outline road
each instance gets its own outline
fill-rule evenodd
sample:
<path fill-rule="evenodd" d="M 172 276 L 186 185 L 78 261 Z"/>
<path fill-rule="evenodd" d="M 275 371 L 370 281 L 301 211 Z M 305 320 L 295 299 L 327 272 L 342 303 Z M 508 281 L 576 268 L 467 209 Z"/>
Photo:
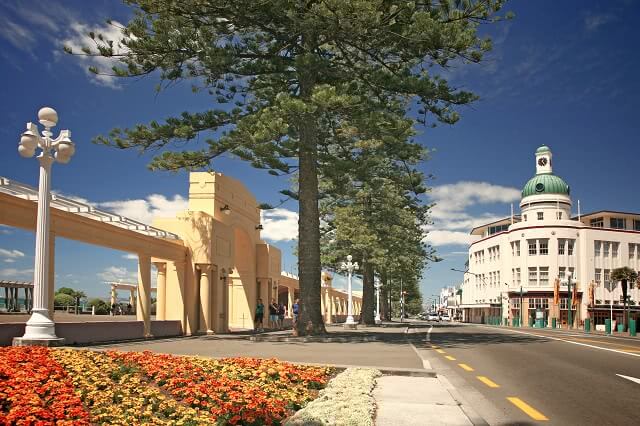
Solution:
<path fill-rule="evenodd" d="M 563 425 L 640 425 L 640 384 L 619 375 L 640 379 L 640 339 L 588 335 L 578 332 L 530 329 L 507 329 L 480 325 L 434 324 L 429 334 L 430 325 L 415 323 L 413 341 L 422 357 L 428 361 L 434 369 L 445 376 L 467 400 L 473 408 L 491 424 L 536 424 L 541 423 Z"/>

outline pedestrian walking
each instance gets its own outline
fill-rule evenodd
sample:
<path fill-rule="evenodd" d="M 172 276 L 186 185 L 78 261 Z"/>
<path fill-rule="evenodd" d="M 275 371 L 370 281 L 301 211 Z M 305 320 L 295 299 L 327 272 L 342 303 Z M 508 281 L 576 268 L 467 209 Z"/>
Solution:
<path fill-rule="evenodd" d="M 299 312 L 299 299 L 295 299 L 295 301 L 293 305 L 292 304 L 293 316 L 294 328 L 296 323 L 297 324 Z"/>
<path fill-rule="evenodd" d="M 277 310 L 278 318 L 278 326 L 281 331 L 284 327 L 285 307 L 283 303 L 278 304 L 278 312 Z"/>
<path fill-rule="evenodd" d="M 278 305 L 274 299 L 272 299 L 272 301 L 270 305 L 269 306 L 269 315 L 270 327 L 274 329 L 278 327 Z"/>
<path fill-rule="evenodd" d="M 258 299 L 257 302 L 255 314 L 254 319 L 254 330 L 258 332 L 262 331 L 263 329 L 264 307 L 264 306 L 261 299 Z"/>

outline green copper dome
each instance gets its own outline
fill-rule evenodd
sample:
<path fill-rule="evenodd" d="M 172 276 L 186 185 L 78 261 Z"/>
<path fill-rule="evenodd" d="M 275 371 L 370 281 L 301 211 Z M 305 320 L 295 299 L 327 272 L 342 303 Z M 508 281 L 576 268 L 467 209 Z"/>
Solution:
<path fill-rule="evenodd" d="M 550 152 L 550 148 L 548 146 L 544 145 L 542 146 L 541 146 L 536 150 L 536 154 L 544 153 L 546 152 Z"/>
<path fill-rule="evenodd" d="M 561 178 L 552 174 L 540 174 L 530 179 L 525 185 L 522 191 L 522 198 L 533 195 L 548 194 L 560 194 L 570 196 L 570 186 Z"/>

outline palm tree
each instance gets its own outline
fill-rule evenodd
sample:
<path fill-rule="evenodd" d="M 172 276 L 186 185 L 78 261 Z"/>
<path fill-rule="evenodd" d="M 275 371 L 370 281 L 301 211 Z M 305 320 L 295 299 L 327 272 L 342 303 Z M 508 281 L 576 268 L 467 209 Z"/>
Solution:
<path fill-rule="evenodd" d="M 628 289 L 633 287 L 636 282 L 638 278 L 638 274 L 632 269 L 626 266 L 614 269 L 611 274 L 611 282 L 620 282 L 621 284 L 623 296 L 623 304 L 624 308 L 623 315 L 623 325 L 625 331 L 627 328 L 627 320 L 628 322 L 627 313 L 627 300 Z"/>

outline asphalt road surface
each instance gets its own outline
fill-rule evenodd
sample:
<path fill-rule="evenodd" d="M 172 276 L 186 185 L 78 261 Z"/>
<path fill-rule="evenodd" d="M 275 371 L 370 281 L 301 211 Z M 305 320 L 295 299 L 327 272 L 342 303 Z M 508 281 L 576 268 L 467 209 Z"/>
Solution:
<path fill-rule="evenodd" d="M 446 376 L 479 414 L 492 424 L 616 425 L 640 425 L 640 339 L 588 335 L 580 332 L 574 332 L 531 329 L 509 329 L 478 325 L 434 324 L 432 329 L 428 323 L 415 324 L 413 341 L 422 356 L 440 373 Z"/>

